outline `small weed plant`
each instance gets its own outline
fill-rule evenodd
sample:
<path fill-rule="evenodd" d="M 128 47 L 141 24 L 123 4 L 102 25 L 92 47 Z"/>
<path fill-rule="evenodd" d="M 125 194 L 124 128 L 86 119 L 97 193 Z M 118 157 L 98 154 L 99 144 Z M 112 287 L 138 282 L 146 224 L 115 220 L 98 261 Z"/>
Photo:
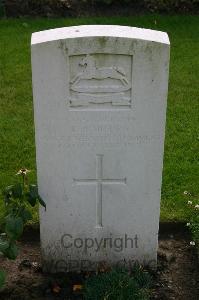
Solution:
<path fill-rule="evenodd" d="M 31 209 L 30 208 L 35 206 L 38 202 L 46 209 L 45 203 L 38 194 L 38 190 L 37 185 L 29 184 L 28 175 L 29 170 L 25 169 L 21 169 L 17 174 L 21 178 L 21 182 L 13 185 L 8 186 L 3 192 L 5 207 L 5 212 L 4 232 L 0 234 L 0 254 L 11 260 L 15 260 L 18 256 L 19 250 L 17 246 L 17 241 L 22 235 L 25 224 L 32 219 Z M 6 275 L 4 271 L 0 269 L 0 288 L 2 288 L 5 283 Z"/>

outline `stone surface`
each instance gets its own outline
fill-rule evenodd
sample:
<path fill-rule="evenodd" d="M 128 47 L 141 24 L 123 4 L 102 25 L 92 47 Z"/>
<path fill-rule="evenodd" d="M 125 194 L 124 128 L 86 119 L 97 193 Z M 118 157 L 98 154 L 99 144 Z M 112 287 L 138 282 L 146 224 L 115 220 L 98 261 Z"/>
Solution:
<path fill-rule="evenodd" d="M 168 77 L 169 51 L 169 40 L 166 33 L 143 29 L 120 26 L 101 26 L 82 26 L 63 28 L 35 33 L 32 36 L 32 66 L 37 165 L 39 192 L 47 205 L 47 211 L 40 210 L 41 238 L 44 266 L 50 271 L 78 269 L 94 269 L 100 264 L 116 264 L 130 266 L 137 260 L 143 264 L 156 264 L 157 251 L 161 184 Z"/>

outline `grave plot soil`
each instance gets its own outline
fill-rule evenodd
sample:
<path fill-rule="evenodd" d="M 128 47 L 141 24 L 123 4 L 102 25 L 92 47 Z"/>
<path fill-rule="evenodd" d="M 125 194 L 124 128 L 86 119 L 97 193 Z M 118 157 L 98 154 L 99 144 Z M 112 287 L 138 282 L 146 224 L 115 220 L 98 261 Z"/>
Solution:
<path fill-rule="evenodd" d="M 84 279 L 84 274 L 71 274 L 51 276 L 47 274 L 43 274 L 40 267 L 41 259 L 39 239 L 39 233 L 28 231 L 24 235 L 23 239 L 19 244 L 21 252 L 16 261 L 12 261 L 6 260 L 0 257 L 0 266 L 4 268 L 7 272 L 7 280 L 6 287 L 0 293 L 0 300 L 28 300 L 32 299 L 43 300 L 61 299 L 65 300 L 82 299 L 81 291 L 73 289 L 75 285 L 81 285 Z M 158 271 L 153 273 L 154 283 L 152 290 L 152 299 L 165 300 L 171 299 L 180 300 L 195 300 L 199 299 L 199 268 L 198 259 L 193 249 L 189 245 L 190 237 L 188 233 L 184 231 L 184 226 L 182 230 L 178 228 L 177 230 L 170 228 L 169 232 L 164 230 L 160 233 L 159 242 L 159 248 Z"/>

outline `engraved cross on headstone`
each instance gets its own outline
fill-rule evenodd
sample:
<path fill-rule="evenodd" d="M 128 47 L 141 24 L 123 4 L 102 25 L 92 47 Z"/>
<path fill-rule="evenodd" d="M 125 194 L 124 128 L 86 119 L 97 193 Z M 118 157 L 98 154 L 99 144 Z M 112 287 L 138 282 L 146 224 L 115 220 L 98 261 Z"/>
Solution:
<path fill-rule="evenodd" d="M 96 157 L 96 178 L 82 179 L 73 179 L 76 184 L 79 185 L 96 185 L 96 226 L 97 228 L 101 228 L 102 226 L 102 192 L 103 184 L 126 184 L 126 178 L 120 179 L 109 179 L 103 178 L 103 155 L 101 154 L 97 154 Z"/>

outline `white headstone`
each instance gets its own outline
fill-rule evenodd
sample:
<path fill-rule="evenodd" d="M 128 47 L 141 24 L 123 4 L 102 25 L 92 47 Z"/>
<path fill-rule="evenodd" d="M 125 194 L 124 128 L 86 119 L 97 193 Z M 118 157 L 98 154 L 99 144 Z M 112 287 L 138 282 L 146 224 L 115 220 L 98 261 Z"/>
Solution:
<path fill-rule="evenodd" d="M 155 263 L 157 253 L 161 186 L 168 77 L 169 53 L 169 40 L 166 33 L 157 31 L 120 26 L 94 25 L 63 28 L 34 33 L 32 37 L 32 64 L 37 166 L 39 193 L 46 203 L 47 210 L 40 210 L 41 241 L 44 265 L 50 267 L 50 271 L 81 269 L 95 269 L 99 263 L 123 265 L 130 267 L 136 260 L 145 265 Z"/>

